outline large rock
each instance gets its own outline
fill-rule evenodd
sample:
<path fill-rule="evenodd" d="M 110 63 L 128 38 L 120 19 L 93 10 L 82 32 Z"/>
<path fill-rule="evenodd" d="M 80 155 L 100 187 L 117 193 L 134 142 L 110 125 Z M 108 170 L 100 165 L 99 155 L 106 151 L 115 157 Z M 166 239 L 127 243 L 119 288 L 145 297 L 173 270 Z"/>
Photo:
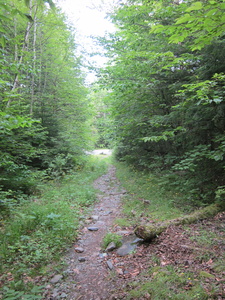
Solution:
<path fill-rule="evenodd" d="M 117 254 L 121 256 L 123 256 L 127 255 L 131 253 L 136 249 L 137 245 L 143 241 L 143 239 L 138 238 L 134 235 L 129 235 L 131 236 L 125 236 L 123 239 L 123 245 L 119 248 L 117 250 Z"/>

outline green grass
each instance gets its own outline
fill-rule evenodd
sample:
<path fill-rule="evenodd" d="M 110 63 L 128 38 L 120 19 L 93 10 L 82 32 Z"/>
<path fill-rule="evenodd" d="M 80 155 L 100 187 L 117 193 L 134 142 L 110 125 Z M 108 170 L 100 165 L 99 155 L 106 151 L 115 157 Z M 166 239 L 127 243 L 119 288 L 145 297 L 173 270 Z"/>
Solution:
<path fill-rule="evenodd" d="M 114 224 L 118 225 L 116 226 L 124 227 L 128 227 L 132 225 L 132 222 L 125 218 L 117 218 L 116 220 L 115 218 Z"/>
<path fill-rule="evenodd" d="M 78 232 L 79 222 L 83 215 L 87 213 L 91 206 L 96 200 L 96 191 L 93 187 L 93 181 L 107 171 L 109 158 L 102 159 L 97 157 L 89 156 L 88 161 L 84 168 L 67 175 L 62 179 L 40 184 L 41 195 L 32 197 L 20 206 L 15 209 L 13 213 L 5 222 L 4 226 L 0 232 L 0 253 L 1 263 L 0 270 L 3 275 L 0 279 L 4 282 L 4 299 L 34 299 L 40 292 L 34 293 L 34 287 L 31 280 L 26 279 L 32 277 L 42 275 L 49 276 L 51 273 L 52 264 L 56 270 L 58 264 L 60 267 L 60 259 L 65 250 L 70 247 L 75 240 Z M 14 292 L 14 297 L 9 297 Z M 33 292 L 33 298 L 29 295 Z M 10 273 L 10 281 L 8 278 Z M 53 263 L 55 261 L 59 263 Z"/>
<path fill-rule="evenodd" d="M 149 299 L 160 300 L 191 300 L 189 299 L 208 300 L 208 295 L 197 278 L 194 273 L 188 272 L 184 273 L 178 270 L 175 270 L 172 266 L 168 266 L 163 268 L 152 268 L 151 277 L 147 282 L 141 284 L 141 287 L 136 287 L 131 291 L 126 299 L 139 299 L 147 294 L 152 298 Z"/>
<path fill-rule="evenodd" d="M 106 249 L 108 245 L 112 242 L 114 242 L 117 248 L 121 246 L 122 244 L 121 236 L 116 234 L 117 233 L 113 233 L 109 232 L 104 236 L 102 243 L 102 248 L 105 249 Z"/>
<path fill-rule="evenodd" d="M 165 191 L 159 184 L 159 179 L 155 175 L 142 172 L 130 169 L 125 164 L 121 163 L 116 163 L 117 169 L 117 175 L 122 185 L 127 191 L 128 195 L 123 198 L 123 211 L 128 223 L 136 224 L 141 218 L 145 218 L 146 220 L 159 221 L 163 221 L 179 217 L 184 214 L 184 210 L 176 207 L 175 203 L 179 203 L 180 197 L 182 196 L 177 193 Z"/>

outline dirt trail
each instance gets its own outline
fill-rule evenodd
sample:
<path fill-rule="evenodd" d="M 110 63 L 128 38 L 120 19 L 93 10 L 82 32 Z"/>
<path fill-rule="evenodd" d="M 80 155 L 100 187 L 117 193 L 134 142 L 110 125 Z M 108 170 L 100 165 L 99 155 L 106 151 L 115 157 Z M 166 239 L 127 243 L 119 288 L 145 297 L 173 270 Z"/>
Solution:
<path fill-rule="evenodd" d="M 92 215 L 95 220 L 89 218 L 90 224 L 86 223 L 80 233 L 80 237 L 67 257 L 66 261 L 69 267 L 67 271 L 69 275 L 65 281 L 74 282 L 74 287 L 67 295 L 66 299 L 88 300 L 109 299 L 115 287 L 113 282 L 109 278 L 110 271 L 104 258 L 101 254 L 101 244 L 103 238 L 113 224 L 113 222 L 120 214 L 120 205 L 121 197 L 125 194 L 125 190 L 121 188 L 119 183 L 115 175 L 115 166 L 110 166 L 107 174 L 103 175 L 94 182 L 94 187 L 101 192 L 97 195 L 99 201 L 93 208 Z M 81 247 L 84 251 L 78 254 L 75 250 L 76 247 Z M 97 227 L 98 231 L 90 231 L 88 227 Z M 54 297 L 51 299 L 62 299 L 60 298 Z"/>

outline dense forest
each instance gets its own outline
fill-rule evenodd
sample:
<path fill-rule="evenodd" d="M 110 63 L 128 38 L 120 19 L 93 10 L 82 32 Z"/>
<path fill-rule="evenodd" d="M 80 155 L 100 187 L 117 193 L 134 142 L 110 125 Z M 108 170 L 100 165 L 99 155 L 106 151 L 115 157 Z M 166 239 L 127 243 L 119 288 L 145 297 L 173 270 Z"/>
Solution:
<path fill-rule="evenodd" d="M 112 148 L 114 163 L 127 171 L 117 171 L 125 187 L 128 191 L 124 209 L 129 217 L 133 217 L 135 224 L 154 218 L 163 220 L 177 217 L 198 207 L 213 214 L 212 207 L 221 209 L 225 193 L 225 27 L 225 0 L 157 0 L 115 0 L 107 15 L 116 28 L 115 32 L 107 34 L 103 37 L 95 37 L 94 42 L 103 48 L 108 61 L 104 67 L 96 69 L 97 81 L 88 85 L 86 80 L 87 60 L 79 48 L 77 32 L 54 0 L 0 0 L 0 210 L 0 274 L 0 299 L 42 299 L 43 289 L 42 281 L 46 282 L 62 268 L 62 255 L 75 240 L 82 222 L 90 207 L 97 199 L 93 184 L 94 180 L 107 171 L 109 161 L 87 155 L 93 148 Z M 121 219 L 119 223 L 132 226 L 128 217 L 128 224 Z M 89 69 L 93 71 L 94 67 L 89 65 Z"/>
<path fill-rule="evenodd" d="M 102 86 L 107 87 L 109 93 L 105 101 L 110 108 L 114 124 L 113 130 L 116 141 L 116 157 L 140 169 L 150 170 L 160 174 L 163 183 L 172 189 L 184 193 L 189 203 L 200 205 L 212 202 L 223 197 L 225 190 L 224 158 L 225 148 L 225 138 L 224 134 L 225 124 L 224 87 L 225 78 L 224 74 L 225 68 L 224 50 L 225 44 L 224 36 L 225 28 L 224 22 L 225 2 L 204 0 L 198 1 L 189 0 L 185 1 L 145 1 L 128 0 L 120 4 L 109 16 L 117 29 L 116 34 L 111 34 L 99 41 L 105 46 L 109 60 L 108 66 L 100 73 Z"/>
<path fill-rule="evenodd" d="M 162 177 L 162 183 L 185 194 L 188 201 L 199 205 L 212 202 L 224 196 L 224 158 L 225 144 L 224 131 L 225 127 L 224 92 L 224 14 L 225 6 L 224 1 L 130 1 L 119 1 L 109 16 L 116 29 L 114 33 L 99 39 L 99 43 L 104 46 L 108 60 L 108 65 L 99 71 L 99 82 L 91 87 L 87 87 L 82 69 L 83 59 L 77 52 L 77 46 L 75 42 L 75 29 L 69 25 L 63 13 L 50 1 L 6 1 L 1 3 L 1 108 L 0 191 L 1 207 L 5 210 L 19 201 L 21 194 L 31 194 L 35 188 L 37 178 L 50 179 L 64 174 L 69 170 L 84 164 L 84 151 L 91 147 L 114 147 L 116 158 L 126 162 L 139 169 L 155 171 Z"/>
<path fill-rule="evenodd" d="M 0 142 L 1 146 L 0 153 L 0 168 L 1 172 L 0 181 L 0 206 L 6 210 L 19 201 L 20 194 L 31 194 L 35 188 L 37 178 L 49 179 L 64 175 L 69 169 L 83 164 L 82 157 L 84 149 L 88 148 L 89 141 L 88 132 L 90 117 L 87 99 L 87 89 L 84 84 L 84 75 L 81 70 L 81 64 L 82 58 L 76 54 L 77 45 L 75 43 L 75 29 L 68 25 L 65 17 L 60 10 L 56 8 L 52 2 L 36 1 L 5 1 L 0 3 L 1 13 L 0 29 L 1 33 L 1 79 L 0 84 L 1 94 L 0 99 L 1 111 Z"/>

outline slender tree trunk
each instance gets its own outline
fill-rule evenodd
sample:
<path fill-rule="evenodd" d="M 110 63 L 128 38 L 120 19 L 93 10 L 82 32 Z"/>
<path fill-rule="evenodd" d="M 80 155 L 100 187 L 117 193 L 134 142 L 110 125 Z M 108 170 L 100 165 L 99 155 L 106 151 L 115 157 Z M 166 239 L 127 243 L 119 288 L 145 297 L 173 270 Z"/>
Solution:
<path fill-rule="evenodd" d="M 37 60 L 36 53 L 36 49 L 37 31 L 37 10 L 38 8 L 36 3 L 34 10 L 35 10 L 34 15 L 34 24 L 33 41 L 33 65 L 32 72 L 31 89 L 31 95 L 30 110 L 30 114 L 32 117 L 33 113 L 34 100 L 35 92 L 34 94 L 35 82 L 36 64 L 36 58 Z"/>
<path fill-rule="evenodd" d="M 11 91 L 15 91 L 19 84 L 19 80 L 20 68 L 22 64 L 24 56 L 25 51 L 27 48 L 28 41 L 29 39 L 30 33 L 33 23 L 34 22 L 29 21 L 27 24 L 27 26 L 25 32 L 24 39 L 21 51 L 21 53 L 20 57 L 18 61 L 18 71 L 15 75 L 14 81 L 13 84 Z M 10 98 L 7 103 L 6 107 L 9 108 L 11 104 L 12 100 L 12 98 Z M 16 45 L 15 50 L 15 58 L 18 58 L 18 49 Z M 30 13 L 31 11 L 32 10 L 30 6 Z"/>

